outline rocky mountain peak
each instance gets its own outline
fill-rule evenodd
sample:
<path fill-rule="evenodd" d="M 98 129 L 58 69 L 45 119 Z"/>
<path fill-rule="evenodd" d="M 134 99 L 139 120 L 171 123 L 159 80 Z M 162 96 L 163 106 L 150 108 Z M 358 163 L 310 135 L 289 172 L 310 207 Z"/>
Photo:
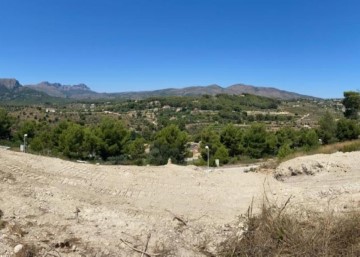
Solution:
<path fill-rule="evenodd" d="M 50 87 L 59 88 L 63 86 L 59 83 L 51 83 L 47 81 L 42 81 L 44 82 L 39 82 L 41 83 L 37 84 L 37 86 L 42 87 Z"/>
<path fill-rule="evenodd" d="M 90 88 L 86 85 L 82 83 L 80 84 L 71 86 L 72 89 L 85 90 L 90 90 Z"/>
<path fill-rule="evenodd" d="M 11 79 L 0 79 L 0 86 L 6 87 L 7 89 L 11 90 L 21 87 L 21 84 L 15 79 L 9 78 Z"/>

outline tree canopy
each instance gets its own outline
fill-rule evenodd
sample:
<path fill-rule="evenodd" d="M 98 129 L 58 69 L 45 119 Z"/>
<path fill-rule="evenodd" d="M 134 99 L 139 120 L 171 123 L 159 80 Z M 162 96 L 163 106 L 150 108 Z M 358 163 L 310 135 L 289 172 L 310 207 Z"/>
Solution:
<path fill-rule="evenodd" d="M 179 164 L 183 163 L 187 152 L 186 145 L 188 140 L 187 137 L 187 133 L 182 131 L 175 125 L 171 124 L 158 132 L 155 136 L 155 138 L 151 147 L 150 158 L 151 163 L 155 164 L 160 165 L 166 164 L 169 158 L 171 158 L 172 162 Z"/>
<path fill-rule="evenodd" d="M 360 94 L 359 92 L 347 91 L 343 93 L 345 94 L 344 95 L 343 104 L 345 108 L 345 112 L 344 114 L 346 118 L 353 119 L 357 119 L 359 118 L 360 104 Z"/>
<path fill-rule="evenodd" d="M 5 139 L 9 138 L 11 134 L 10 135 L 11 129 L 12 121 L 8 114 L 4 109 L 0 109 L 0 139 Z"/>

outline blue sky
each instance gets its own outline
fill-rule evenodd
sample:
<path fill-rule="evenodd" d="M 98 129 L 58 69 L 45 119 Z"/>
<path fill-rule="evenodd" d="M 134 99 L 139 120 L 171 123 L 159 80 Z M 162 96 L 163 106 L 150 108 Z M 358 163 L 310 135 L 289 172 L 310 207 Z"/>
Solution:
<path fill-rule="evenodd" d="M 271 86 L 290 91 L 322 97 L 341 97 L 343 91 L 360 89 L 360 1 L 356 0 L 161 0 L 31 0 L 0 0 L 1 19 L 0 24 L 0 77 L 15 77 L 23 84 L 31 84 L 46 80 L 66 84 L 84 83 L 99 92 L 139 91 L 173 87 L 216 84 L 224 86 L 240 83 L 262 86 Z"/>

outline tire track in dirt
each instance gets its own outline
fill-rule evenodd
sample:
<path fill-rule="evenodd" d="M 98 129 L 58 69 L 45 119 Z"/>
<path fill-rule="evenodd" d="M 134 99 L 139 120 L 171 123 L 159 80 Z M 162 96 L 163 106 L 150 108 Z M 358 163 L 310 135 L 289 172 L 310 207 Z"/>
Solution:
<path fill-rule="evenodd" d="M 106 201 L 123 204 L 126 202 L 133 207 L 152 212 L 162 210 L 169 209 L 179 213 L 185 213 L 190 216 L 200 216 L 206 213 L 212 213 L 214 220 L 222 220 L 233 217 L 246 210 L 254 197 L 261 192 L 265 175 L 247 174 L 236 172 L 206 173 L 192 168 L 173 165 L 156 167 L 112 166 L 77 163 L 52 158 L 20 153 L 12 153 L 6 156 L 7 165 L 12 165 L 13 173 L 18 173 L 24 183 L 60 188 L 65 192 L 76 198 L 82 197 L 86 198 L 86 191 L 100 199 L 106 196 Z"/>
<path fill-rule="evenodd" d="M 20 160 L 3 162 L 4 166 L 8 167 L 9 171 L 23 178 L 22 180 L 28 183 L 34 184 L 35 182 L 50 185 L 62 184 L 62 185 L 90 190 L 96 193 L 113 196 L 117 196 L 129 199 L 139 199 L 150 198 L 157 194 L 161 195 L 165 191 L 171 191 L 171 189 L 177 189 L 182 188 L 178 185 L 160 183 L 153 178 L 141 175 L 145 169 L 140 172 L 140 176 L 121 176 L 131 172 L 129 169 L 118 169 L 114 172 L 113 167 L 101 166 L 90 167 L 86 165 L 63 161 L 60 161 L 62 165 L 58 168 L 54 166 L 47 166 L 42 159 L 36 156 L 30 155 L 31 158 L 25 162 Z M 136 183 L 137 180 L 140 180 L 144 183 Z M 17 165 L 12 164 L 17 162 Z"/>

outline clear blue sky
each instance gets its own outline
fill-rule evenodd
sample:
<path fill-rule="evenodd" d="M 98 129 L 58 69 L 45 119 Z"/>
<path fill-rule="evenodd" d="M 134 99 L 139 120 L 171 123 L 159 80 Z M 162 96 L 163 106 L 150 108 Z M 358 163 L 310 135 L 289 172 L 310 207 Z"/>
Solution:
<path fill-rule="evenodd" d="M 360 90 L 360 0 L 147 0 L 0 0 L 0 77 L 15 77 L 23 84 L 37 83 L 44 80 L 66 84 L 85 83 L 94 90 L 102 92 L 136 91 L 185 86 L 216 84 L 227 86 L 237 83 L 276 87 L 282 89 L 322 97 L 341 97 L 344 90 Z"/>

